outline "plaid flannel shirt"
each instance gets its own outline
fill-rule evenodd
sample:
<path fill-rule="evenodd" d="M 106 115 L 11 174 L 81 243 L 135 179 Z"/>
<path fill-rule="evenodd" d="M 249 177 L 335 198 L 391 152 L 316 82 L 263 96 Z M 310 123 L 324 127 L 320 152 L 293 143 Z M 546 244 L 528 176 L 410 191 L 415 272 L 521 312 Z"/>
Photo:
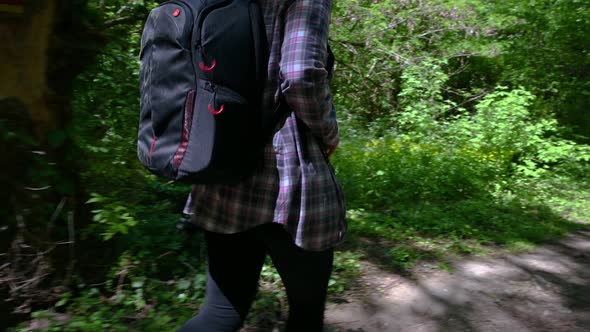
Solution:
<path fill-rule="evenodd" d="M 291 112 L 265 149 L 263 166 L 253 175 L 237 184 L 194 185 L 191 193 L 193 222 L 205 230 L 228 234 L 244 231 L 255 226 L 271 222 L 282 223 L 297 245 L 305 250 L 324 250 L 332 247 L 342 241 L 346 230 L 344 199 L 341 188 L 327 159 L 325 149 L 337 146 L 339 139 L 335 113 L 329 87 L 328 73 L 326 69 L 328 30 L 332 0 L 259 0 L 264 16 L 270 52 L 268 75 L 263 98 L 263 111 L 273 112 L 279 98 L 279 89 Z"/>

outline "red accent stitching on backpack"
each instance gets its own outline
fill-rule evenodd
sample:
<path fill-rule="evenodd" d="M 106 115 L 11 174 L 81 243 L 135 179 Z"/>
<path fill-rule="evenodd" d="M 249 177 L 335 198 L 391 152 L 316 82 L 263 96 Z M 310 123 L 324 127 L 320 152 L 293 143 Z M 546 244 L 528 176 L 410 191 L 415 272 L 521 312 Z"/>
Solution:
<path fill-rule="evenodd" d="M 155 150 L 155 146 L 157 139 L 157 138 L 154 133 L 153 138 L 153 139 L 149 153 L 150 160 L 152 158 L 154 150 Z"/>
<path fill-rule="evenodd" d="M 214 105 L 209 104 L 208 107 L 209 112 L 214 115 L 218 115 L 222 113 L 224 110 L 224 106 L 223 104 L 219 110 L 215 110 L 213 106 Z"/>
<path fill-rule="evenodd" d="M 203 71 L 206 72 L 210 72 L 214 70 L 217 64 L 216 59 L 213 59 L 211 66 L 206 66 L 204 62 L 200 62 L 199 64 L 199 68 Z"/>
<path fill-rule="evenodd" d="M 181 12 L 180 9 L 178 9 L 178 8 L 174 10 L 173 15 L 174 17 L 178 17 L 179 16 Z"/>
<path fill-rule="evenodd" d="M 173 158 L 173 165 L 178 169 L 183 159 L 188 146 L 190 135 L 193 117 L 193 110 L 195 98 L 196 91 L 192 89 L 189 93 L 186 100 L 182 135 L 182 140 Z"/>

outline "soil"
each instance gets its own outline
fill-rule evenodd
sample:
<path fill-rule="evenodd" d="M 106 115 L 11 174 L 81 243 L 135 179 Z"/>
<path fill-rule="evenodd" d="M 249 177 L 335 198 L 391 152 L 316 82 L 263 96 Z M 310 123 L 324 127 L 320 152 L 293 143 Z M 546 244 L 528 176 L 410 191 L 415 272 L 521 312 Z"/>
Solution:
<path fill-rule="evenodd" d="M 410 277 L 396 274 L 368 261 L 363 262 L 363 271 L 355 290 L 335 303 L 329 303 L 326 313 L 326 332 L 385 332 L 389 331 L 412 332 L 451 332 L 474 331 L 482 332 L 543 331 L 575 332 L 590 331 L 590 231 L 581 231 L 527 253 L 517 254 L 505 254 L 495 257 L 462 259 L 452 263 L 452 272 L 443 271 L 426 263 L 418 266 Z"/>

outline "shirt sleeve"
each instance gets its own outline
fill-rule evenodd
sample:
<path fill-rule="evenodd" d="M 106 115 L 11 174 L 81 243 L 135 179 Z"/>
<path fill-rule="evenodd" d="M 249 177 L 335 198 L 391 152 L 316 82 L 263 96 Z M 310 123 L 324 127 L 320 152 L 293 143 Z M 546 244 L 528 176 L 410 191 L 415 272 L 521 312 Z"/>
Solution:
<path fill-rule="evenodd" d="M 323 143 L 326 148 L 337 147 L 339 139 L 338 128 L 331 94 L 329 90 L 329 83 L 328 72 L 326 68 L 327 58 L 327 44 L 332 2 L 331 0 L 294 0 L 286 12 L 284 37 L 281 50 L 280 70 L 281 90 L 286 103 L 299 119 L 310 129 L 311 133 Z"/>

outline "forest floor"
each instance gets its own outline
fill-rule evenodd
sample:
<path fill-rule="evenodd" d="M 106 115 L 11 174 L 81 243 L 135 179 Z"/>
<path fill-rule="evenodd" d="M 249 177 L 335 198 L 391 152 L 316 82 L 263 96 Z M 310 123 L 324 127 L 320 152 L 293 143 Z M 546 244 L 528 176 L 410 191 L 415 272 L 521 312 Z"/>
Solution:
<path fill-rule="evenodd" d="M 378 262 L 364 260 L 361 275 L 355 287 L 345 295 L 329 304 L 326 313 L 326 332 L 384 332 L 388 331 L 413 332 L 447 332 L 476 331 L 480 332 L 497 331 L 507 332 L 518 331 L 590 331 L 590 230 L 576 232 L 525 253 L 515 254 L 505 252 L 494 256 L 457 259 L 450 264 L 449 272 L 441 270 L 435 263 L 420 263 L 405 276 L 382 267 Z"/>

